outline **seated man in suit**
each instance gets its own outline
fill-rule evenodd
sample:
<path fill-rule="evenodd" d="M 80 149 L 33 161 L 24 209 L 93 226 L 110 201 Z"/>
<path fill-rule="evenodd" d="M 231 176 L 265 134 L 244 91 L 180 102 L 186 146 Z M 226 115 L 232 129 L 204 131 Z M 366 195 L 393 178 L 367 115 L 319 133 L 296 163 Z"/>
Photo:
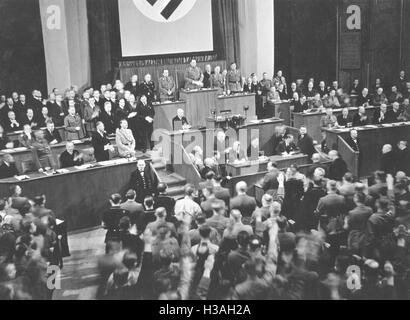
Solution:
<path fill-rule="evenodd" d="M 15 112 L 13 111 L 8 111 L 7 115 L 7 119 L 4 120 L 4 129 L 7 133 L 22 130 L 22 124 L 21 124 L 17 121 Z"/>
<path fill-rule="evenodd" d="M 97 131 L 93 133 L 91 142 L 94 149 L 94 155 L 97 162 L 110 160 L 109 159 L 109 151 L 114 151 L 114 147 L 111 144 L 106 132 L 105 131 L 104 124 L 101 121 L 97 122 L 96 127 Z"/>
<path fill-rule="evenodd" d="M 280 142 L 276 150 L 277 154 L 286 155 L 290 155 L 295 153 L 298 151 L 299 151 L 297 147 L 294 142 L 294 138 L 292 134 L 288 134 L 287 136 L 286 134 L 284 141 Z"/>
<path fill-rule="evenodd" d="M 400 122 L 402 112 L 400 110 L 400 104 L 397 102 L 393 102 L 392 107 L 392 109 L 388 111 L 387 112 L 386 116 L 387 116 L 389 122 L 391 123 Z"/>
<path fill-rule="evenodd" d="M 54 122 L 51 119 L 46 121 L 46 128 L 44 131 L 44 137 L 48 142 L 51 146 L 52 145 L 62 142 L 62 139 L 60 134 L 55 128 Z"/>
<path fill-rule="evenodd" d="M 299 133 L 300 132 L 297 145 L 301 152 L 304 154 L 308 155 L 309 160 L 312 156 L 316 151 L 314 146 L 312 137 L 307 133 L 307 129 L 305 126 L 301 126 L 300 129 Z"/>
<path fill-rule="evenodd" d="M 279 144 L 279 143 L 283 141 L 285 136 L 289 133 L 289 129 L 284 126 L 277 126 L 275 129 L 275 133 L 273 137 L 272 136 L 273 145 L 273 149 L 275 154 L 277 154 L 276 151 Z"/>
<path fill-rule="evenodd" d="M 383 88 L 380 87 L 376 89 L 378 90 L 374 96 L 373 101 L 373 105 L 375 106 L 379 106 L 388 102 L 388 100 L 386 96 L 383 92 Z"/>
<path fill-rule="evenodd" d="M 185 130 L 190 128 L 188 121 L 184 114 L 184 110 L 180 108 L 177 110 L 177 114 L 172 120 L 173 129 L 174 131 L 179 130 Z"/>
<path fill-rule="evenodd" d="M 30 148 L 33 144 L 35 140 L 35 137 L 30 125 L 29 124 L 25 124 L 23 128 L 23 132 L 19 137 L 19 143 L 20 147 L 23 147 Z"/>
<path fill-rule="evenodd" d="M 321 128 L 325 129 L 326 128 L 333 128 L 338 126 L 338 124 L 336 116 L 333 115 L 333 111 L 332 107 L 328 106 L 326 108 L 326 115 L 324 115 L 321 117 L 320 124 Z"/>
<path fill-rule="evenodd" d="M 83 156 L 80 152 L 74 149 L 74 144 L 71 142 L 67 142 L 65 151 L 61 153 L 60 158 L 60 167 L 63 168 L 67 168 L 81 165 L 84 163 Z"/>
<path fill-rule="evenodd" d="M 360 126 L 364 126 L 369 124 L 370 122 L 369 118 L 366 113 L 365 107 L 361 106 L 358 109 L 358 113 L 354 115 L 353 120 L 353 126 L 355 127 Z"/>
<path fill-rule="evenodd" d="M 363 88 L 363 89 L 357 100 L 357 105 L 360 106 L 367 106 L 369 105 L 371 101 L 371 96 L 370 98 L 369 92 L 367 88 Z"/>
<path fill-rule="evenodd" d="M 387 105 L 383 103 L 383 104 L 380 105 L 380 109 L 376 109 L 374 112 L 373 119 L 373 124 L 380 124 L 389 123 L 389 120 L 387 116 Z"/>
<path fill-rule="evenodd" d="M 344 127 L 348 127 L 352 126 L 353 119 L 352 118 L 349 114 L 349 109 L 347 108 L 343 108 L 342 110 L 342 114 L 337 117 L 337 121 L 338 125 Z"/>
<path fill-rule="evenodd" d="M 10 154 L 4 154 L 1 165 L 0 166 L 0 179 L 10 178 L 11 177 L 16 176 L 19 174 L 16 167 L 14 159 Z"/>
<path fill-rule="evenodd" d="M 235 141 L 232 148 L 229 152 L 229 162 L 232 163 L 236 163 L 240 162 L 247 161 L 247 158 L 245 150 L 242 149 L 239 141 Z"/>

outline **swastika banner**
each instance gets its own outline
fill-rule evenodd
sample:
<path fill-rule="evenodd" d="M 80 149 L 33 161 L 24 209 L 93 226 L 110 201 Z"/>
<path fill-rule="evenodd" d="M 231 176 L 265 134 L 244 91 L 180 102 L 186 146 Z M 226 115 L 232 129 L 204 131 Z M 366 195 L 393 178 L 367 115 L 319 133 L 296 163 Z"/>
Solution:
<path fill-rule="evenodd" d="M 122 50 L 123 57 L 156 55 L 211 51 L 213 50 L 212 13 L 211 0 L 119 0 L 119 12 L 121 36 Z"/>

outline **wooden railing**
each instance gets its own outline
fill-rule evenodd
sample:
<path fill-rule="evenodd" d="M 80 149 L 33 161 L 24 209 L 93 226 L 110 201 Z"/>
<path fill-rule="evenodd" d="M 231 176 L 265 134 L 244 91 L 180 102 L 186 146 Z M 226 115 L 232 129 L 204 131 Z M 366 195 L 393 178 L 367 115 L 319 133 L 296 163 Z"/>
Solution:
<path fill-rule="evenodd" d="M 359 152 L 354 151 L 347 143 L 344 139 L 339 136 L 338 137 L 338 150 L 339 154 L 344 161 L 346 162 L 349 172 L 351 172 L 356 178 L 360 178 L 359 165 Z"/>

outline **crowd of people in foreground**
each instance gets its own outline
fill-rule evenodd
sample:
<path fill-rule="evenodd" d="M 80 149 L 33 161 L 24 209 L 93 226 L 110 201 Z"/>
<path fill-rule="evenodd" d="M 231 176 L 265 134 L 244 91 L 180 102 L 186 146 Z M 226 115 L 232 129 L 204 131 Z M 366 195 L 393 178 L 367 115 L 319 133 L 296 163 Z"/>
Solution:
<path fill-rule="evenodd" d="M 0 300 L 44 300 L 52 298 L 53 290 L 47 286 L 48 266 L 52 265 L 62 267 L 62 258 L 67 252 L 62 240 L 63 234 L 59 222 L 52 210 L 46 208 L 46 196 L 38 196 L 31 199 L 24 197 L 20 186 L 15 185 L 10 188 L 10 196 L 0 200 Z"/>
<path fill-rule="evenodd" d="M 409 247 L 410 205 L 409 179 L 404 172 L 394 170 L 392 175 L 378 170 L 370 180 L 356 181 L 351 173 L 347 172 L 338 180 L 330 180 L 326 166 L 317 163 L 305 176 L 293 164 L 285 172 L 278 170 L 275 163 L 270 162 L 261 187 L 265 191 L 260 201 L 247 194 L 248 186 L 244 181 L 236 183 L 236 194 L 232 199 L 229 190 L 221 186 L 222 178 L 211 171 L 206 174 L 206 180 L 197 188 L 189 184 L 185 186 L 185 197 L 176 201 L 167 195 L 167 186 L 160 182 L 157 194 L 146 196 L 142 204 L 135 202 L 135 190 L 128 190 L 125 203 L 120 193 L 112 195 L 110 200 L 112 207 L 103 215 L 103 225 L 106 230 L 106 255 L 99 259 L 100 281 L 97 299 L 162 299 L 166 300 L 209 299 L 409 299 L 410 263 Z"/>

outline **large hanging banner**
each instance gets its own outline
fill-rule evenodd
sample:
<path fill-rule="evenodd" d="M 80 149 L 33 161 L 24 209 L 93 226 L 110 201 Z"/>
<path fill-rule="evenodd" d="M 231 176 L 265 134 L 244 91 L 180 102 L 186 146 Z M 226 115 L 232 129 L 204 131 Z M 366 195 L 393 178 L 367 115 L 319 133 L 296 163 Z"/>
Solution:
<path fill-rule="evenodd" d="M 119 0 L 119 12 L 122 48 L 122 53 L 123 57 L 156 55 L 198 52 L 213 51 L 212 11 L 211 0 Z"/>
<path fill-rule="evenodd" d="M 49 92 L 54 88 L 58 88 L 62 90 L 70 86 L 70 69 L 66 23 L 66 16 L 64 0 L 39 0 L 42 26 L 47 78 L 47 83 Z"/>

